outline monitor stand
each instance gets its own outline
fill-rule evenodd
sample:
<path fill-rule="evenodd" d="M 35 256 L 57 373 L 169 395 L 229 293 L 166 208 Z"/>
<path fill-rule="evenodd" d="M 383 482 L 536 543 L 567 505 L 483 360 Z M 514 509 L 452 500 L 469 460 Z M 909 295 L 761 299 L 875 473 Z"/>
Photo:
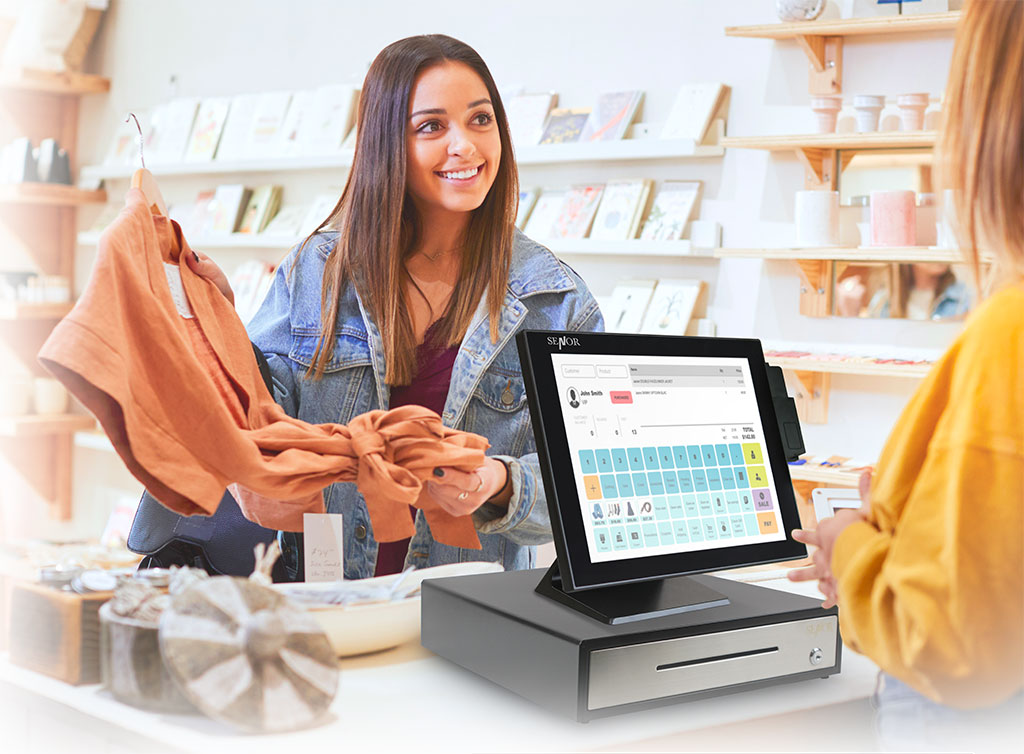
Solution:
<path fill-rule="evenodd" d="M 658 580 L 569 592 L 564 590 L 557 561 L 549 567 L 534 591 L 599 621 L 614 625 L 629 623 L 675 614 L 728 605 L 730 600 L 724 595 L 686 576 L 677 576 Z"/>

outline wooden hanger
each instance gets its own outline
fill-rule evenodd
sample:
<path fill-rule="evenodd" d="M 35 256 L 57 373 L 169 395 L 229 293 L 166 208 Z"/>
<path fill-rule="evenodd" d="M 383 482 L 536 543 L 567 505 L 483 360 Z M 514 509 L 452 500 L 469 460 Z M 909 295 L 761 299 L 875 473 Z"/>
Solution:
<path fill-rule="evenodd" d="M 129 113 L 125 120 L 134 119 L 139 133 L 139 152 L 141 167 L 133 173 L 130 184 L 132 188 L 136 188 L 141 191 L 152 213 L 158 215 L 167 216 L 167 207 L 155 178 L 145 166 L 143 151 L 143 145 L 144 139 L 140 125 L 134 113 Z"/>

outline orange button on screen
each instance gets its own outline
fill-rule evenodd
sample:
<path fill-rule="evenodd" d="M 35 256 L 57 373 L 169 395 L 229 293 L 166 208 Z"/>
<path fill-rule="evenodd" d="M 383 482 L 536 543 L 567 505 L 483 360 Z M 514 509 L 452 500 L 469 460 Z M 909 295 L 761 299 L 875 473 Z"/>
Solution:
<path fill-rule="evenodd" d="M 777 519 L 774 513 L 759 513 L 757 517 L 759 525 L 759 530 L 760 534 L 773 534 L 778 532 L 778 528 Z"/>

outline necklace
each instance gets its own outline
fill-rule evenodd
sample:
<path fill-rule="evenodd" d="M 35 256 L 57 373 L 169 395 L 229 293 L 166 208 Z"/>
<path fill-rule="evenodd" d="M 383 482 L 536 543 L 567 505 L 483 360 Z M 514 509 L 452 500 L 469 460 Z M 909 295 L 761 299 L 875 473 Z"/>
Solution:
<path fill-rule="evenodd" d="M 439 258 L 445 255 L 458 251 L 463 248 L 463 246 L 459 246 L 451 249 L 440 251 L 433 254 L 429 254 L 424 251 L 419 252 L 431 262 L 436 262 Z"/>

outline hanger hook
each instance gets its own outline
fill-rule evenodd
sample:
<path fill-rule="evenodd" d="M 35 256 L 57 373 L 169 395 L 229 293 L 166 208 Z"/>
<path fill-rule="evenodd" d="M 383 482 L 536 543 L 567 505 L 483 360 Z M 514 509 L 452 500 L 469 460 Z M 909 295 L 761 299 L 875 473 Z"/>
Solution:
<path fill-rule="evenodd" d="M 139 133 L 138 143 L 139 149 L 139 155 L 142 168 L 145 169 L 145 164 L 143 150 L 144 139 L 141 126 L 135 113 L 129 112 L 124 121 L 127 124 L 130 120 L 134 120 Z"/>

